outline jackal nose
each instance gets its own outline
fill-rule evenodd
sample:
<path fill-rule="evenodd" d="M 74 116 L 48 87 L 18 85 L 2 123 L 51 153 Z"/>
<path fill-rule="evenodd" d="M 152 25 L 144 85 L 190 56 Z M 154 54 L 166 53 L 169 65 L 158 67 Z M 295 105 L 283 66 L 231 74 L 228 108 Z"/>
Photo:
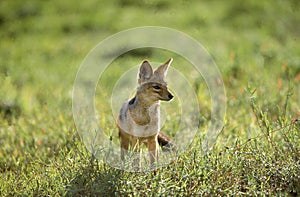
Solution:
<path fill-rule="evenodd" d="M 169 94 L 168 97 L 170 100 L 174 97 L 172 94 Z"/>

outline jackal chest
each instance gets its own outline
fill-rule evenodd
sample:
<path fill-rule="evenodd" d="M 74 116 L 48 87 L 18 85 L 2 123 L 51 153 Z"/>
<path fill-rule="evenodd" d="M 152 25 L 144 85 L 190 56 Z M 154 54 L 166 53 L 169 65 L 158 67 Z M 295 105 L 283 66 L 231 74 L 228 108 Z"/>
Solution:
<path fill-rule="evenodd" d="M 159 129 L 159 123 L 157 122 L 150 122 L 149 124 L 145 125 L 138 125 L 134 123 L 133 124 L 131 129 L 131 133 L 133 136 L 140 137 L 147 137 L 152 136 L 158 133 Z"/>
<path fill-rule="evenodd" d="M 155 104 L 156 105 L 152 105 L 148 110 L 148 114 L 150 118 L 150 122 L 144 125 L 137 124 L 132 117 L 129 118 L 131 118 L 130 122 L 132 123 L 130 130 L 130 134 L 131 134 L 137 137 L 145 137 L 152 136 L 158 133 L 159 129 L 160 121 L 159 123 L 160 117 L 159 105 Z"/>
<path fill-rule="evenodd" d="M 160 122 L 160 115 L 159 104 L 155 104 L 153 105 L 147 109 L 147 115 L 146 113 L 147 118 L 150 118 L 150 122 L 149 120 L 148 123 L 144 124 L 138 124 L 137 118 L 143 119 L 146 118 L 144 113 L 140 113 L 134 114 L 130 113 L 128 107 L 125 113 L 127 114 L 123 116 L 123 117 L 119 124 L 123 131 L 127 132 L 127 133 L 136 137 L 147 137 L 152 136 L 158 133 L 159 132 Z M 139 121 L 142 122 L 144 121 Z"/>

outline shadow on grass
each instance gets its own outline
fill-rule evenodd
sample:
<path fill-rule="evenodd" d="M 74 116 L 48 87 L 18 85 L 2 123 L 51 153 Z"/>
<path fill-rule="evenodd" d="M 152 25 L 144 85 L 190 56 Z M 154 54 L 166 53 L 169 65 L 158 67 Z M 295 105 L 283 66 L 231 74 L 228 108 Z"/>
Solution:
<path fill-rule="evenodd" d="M 90 162 L 92 163 L 84 168 L 79 169 L 77 175 L 72 180 L 66 188 L 66 196 L 115 196 L 119 183 L 119 178 L 122 171 L 110 168 L 109 166 L 103 165 L 99 165 L 98 162 Z"/>

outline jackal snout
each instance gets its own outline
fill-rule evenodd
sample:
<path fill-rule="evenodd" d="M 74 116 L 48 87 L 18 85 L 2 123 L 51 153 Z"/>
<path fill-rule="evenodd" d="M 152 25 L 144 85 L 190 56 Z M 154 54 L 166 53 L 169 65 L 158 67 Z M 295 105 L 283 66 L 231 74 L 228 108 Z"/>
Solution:
<path fill-rule="evenodd" d="M 174 97 L 168 90 L 166 86 L 162 86 L 157 85 L 153 86 L 154 92 L 158 94 L 159 96 L 158 98 L 160 99 L 158 100 L 169 101 Z"/>
<path fill-rule="evenodd" d="M 145 83 L 139 86 L 138 91 L 139 94 L 141 98 L 143 98 L 144 100 L 153 101 L 150 103 L 160 100 L 165 101 L 169 101 L 174 97 L 170 91 L 168 90 L 167 86 L 159 83 L 153 82 L 147 82 L 149 83 Z"/>

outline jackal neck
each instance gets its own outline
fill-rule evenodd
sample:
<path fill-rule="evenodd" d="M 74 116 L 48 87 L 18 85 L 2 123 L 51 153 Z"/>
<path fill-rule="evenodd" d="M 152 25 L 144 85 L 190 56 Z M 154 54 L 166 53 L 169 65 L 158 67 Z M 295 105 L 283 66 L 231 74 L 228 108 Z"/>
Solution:
<path fill-rule="evenodd" d="M 136 124 L 141 125 L 145 125 L 149 124 L 151 120 L 151 116 L 157 116 L 157 114 L 150 114 L 149 109 L 152 105 L 157 105 L 157 109 L 154 111 L 159 110 L 159 101 L 153 102 L 149 102 L 143 99 L 141 99 L 137 94 L 134 98 L 129 101 L 129 112 L 132 118 Z"/>

